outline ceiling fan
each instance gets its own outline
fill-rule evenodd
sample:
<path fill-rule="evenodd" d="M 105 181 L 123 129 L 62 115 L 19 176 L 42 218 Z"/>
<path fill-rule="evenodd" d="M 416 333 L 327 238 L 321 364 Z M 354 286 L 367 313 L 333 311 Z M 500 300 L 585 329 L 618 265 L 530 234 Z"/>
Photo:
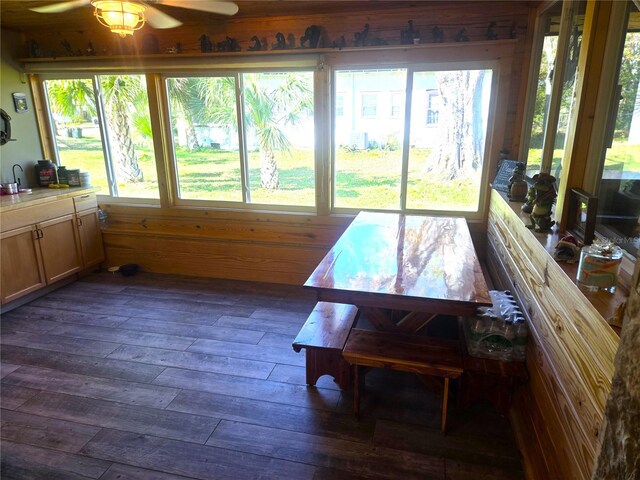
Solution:
<path fill-rule="evenodd" d="M 94 8 L 94 14 L 100 23 L 121 36 L 132 35 L 134 31 L 140 29 L 146 22 L 152 27 L 158 29 L 166 29 L 180 26 L 182 22 L 159 10 L 153 5 L 163 5 L 226 15 L 234 15 L 238 10 L 238 6 L 231 1 L 219 0 L 150 0 L 146 1 L 132 0 L 69 0 L 29 9 L 39 13 L 60 13 L 91 4 Z"/>

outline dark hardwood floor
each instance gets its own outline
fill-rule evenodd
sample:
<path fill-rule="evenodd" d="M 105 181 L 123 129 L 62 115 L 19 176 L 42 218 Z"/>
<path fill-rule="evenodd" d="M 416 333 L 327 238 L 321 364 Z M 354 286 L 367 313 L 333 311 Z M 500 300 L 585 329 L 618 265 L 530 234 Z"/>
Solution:
<path fill-rule="evenodd" d="M 1 479 L 135 479 L 326 479 L 373 478 L 400 479 L 523 479 L 519 456 L 507 420 L 497 415 L 488 403 L 458 410 L 453 397 L 450 405 L 447 436 L 440 433 L 439 389 L 429 389 L 413 375 L 377 370 L 368 374 L 360 421 L 353 417 L 351 392 L 341 392 L 328 376 L 321 378 L 316 389 L 305 386 L 304 353 L 295 353 L 290 344 L 316 302 L 312 293 L 296 287 L 145 274 L 131 277 L 103 273 L 94 274 L 1 316 Z"/>

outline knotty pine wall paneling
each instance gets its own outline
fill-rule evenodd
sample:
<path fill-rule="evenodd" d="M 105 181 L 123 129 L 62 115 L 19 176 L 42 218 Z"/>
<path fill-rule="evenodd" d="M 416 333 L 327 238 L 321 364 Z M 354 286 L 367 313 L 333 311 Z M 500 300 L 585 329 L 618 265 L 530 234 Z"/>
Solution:
<path fill-rule="evenodd" d="M 488 267 L 497 286 L 513 290 L 526 311 L 530 332 L 526 363 L 530 374 L 530 381 L 518 394 L 511 412 L 511 419 L 524 459 L 528 479 L 589 479 L 594 465 L 606 401 L 610 391 L 613 372 L 613 361 L 618 343 L 618 336 L 550 255 L 533 232 L 526 228 L 523 220 L 497 191 L 492 191 L 489 217 L 487 259 Z"/>
<path fill-rule="evenodd" d="M 163 209 L 151 207 L 130 207 L 118 205 L 105 205 L 109 224 L 102 229 L 108 267 L 137 262 L 146 271 L 207 277 L 269 282 L 301 285 L 350 223 L 353 216 L 319 216 L 299 214 L 265 213 L 183 209 Z"/>

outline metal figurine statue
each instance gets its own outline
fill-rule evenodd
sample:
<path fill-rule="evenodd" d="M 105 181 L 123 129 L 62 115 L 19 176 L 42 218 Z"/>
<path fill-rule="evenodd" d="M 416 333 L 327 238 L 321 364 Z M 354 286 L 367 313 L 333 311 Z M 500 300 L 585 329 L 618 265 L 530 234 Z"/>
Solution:
<path fill-rule="evenodd" d="M 312 25 L 306 28 L 305 33 L 300 39 L 300 44 L 301 48 L 309 48 L 313 49 L 317 48 L 321 37 L 321 29 L 316 25 Z"/>
<path fill-rule="evenodd" d="M 213 51 L 213 44 L 209 37 L 204 34 L 199 37 L 200 43 L 200 49 L 201 53 L 209 53 Z"/>
<path fill-rule="evenodd" d="M 419 31 L 415 30 L 413 25 L 413 21 L 409 19 L 408 23 L 408 27 L 406 29 L 402 29 L 400 35 L 400 44 L 413 44 L 415 39 L 417 39 L 419 43 L 420 36 Z"/>
<path fill-rule="evenodd" d="M 247 48 L 248 51 L 259 51 L 262 49 L 262 45 L 260 40 L 258 36 L 254 35 L 250 40 L 255 43 Z"/>
<path fill-rule="evenodd" d="M 368 34 L 369 30 L 369 25 L 368 23 L 364 25 L 364 28 L 362 32 L 356 32 L 354 35 L 354 46 L 358 47 L 361 46 L 365 46 L 366 44 Z"/>
<path fill-rule="evenodd" d="M 272 47 L 273 50 L 282 50 L 287 48 L 286 39 L 285 35 L 281 32 L 276 33 L 276 42 Z"/>
<path fill-rule="evenodd" d="M 496 22 L 490 22 L 485 35 L 487 40 L 496 40 L 498 37 L 497 33 L 493 30 L 496 26 Z"/>
<path fill-rule="evenodd" d="M 434 26 L 432 29 L 432 42 L 435 43 L 443 43 L 444 39 L 444 33 L 438 26 Z"/>
<path fill-rule="evenodd" d="M 466 28 L 463 28 L 455 35 L 454 40 L 457 42 L 468 42 L 470 39 L 466 32 Z"/>

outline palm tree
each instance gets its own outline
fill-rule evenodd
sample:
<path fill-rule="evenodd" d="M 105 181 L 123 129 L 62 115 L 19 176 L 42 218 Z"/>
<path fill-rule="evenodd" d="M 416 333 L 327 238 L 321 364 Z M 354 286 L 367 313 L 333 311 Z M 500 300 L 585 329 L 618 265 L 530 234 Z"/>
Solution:
<path fill-rule="evenodd" d="M 200 148 L 195 129 L 195 125 L 198 119 L 202 117 L 201 113 L 204 106 L 200 94 L 199 87 L 199 79 L 195 78 L 172 78 L 167 83 L 167 87 L 173 113 L 172 118 L 178 117 L 184 120 L 186 124 L 186 129 L 187 145 L 190 151 L 196 150 Z"/>
<path fill-rule="evenodd" d="M 259 73 L 243 74 L 243 93 L 245 128 L 255 128 L 260 156 L 261 187 L 273 190 L 279 188 L 279 177 L 276 153 L 290 150 L 291 144 L 284 130 L 285 125 L 295 125 L 303 115 L 312 111 L 313 105 L 312 89 L 308 77 L 293 73 L 283 74 Z M 235 106 L 235 80 L 231 77 L 212 77 L 202 84 L 202 95 L 210 120 L 225 126 L 236 125 L 237 117 Z"/>
<path fill-rule="evenodd" d="M 143 175 L 139 165 L 132 137 L 132 126 L 143 127 L 145 123 L 142 105 L 146 104 L 146 93 L 141 81 L 141 77 L 121 75 L 99 76 L 103 99 L 103 105 L 106 111 L 106 118 L 111 139 L 111 155 L 116 164 L 118 178 L 127 182 L 143 182 Z M 77 121 L 85 115 L 91 117 L 96 116 L 96 101 L 91 79 L 75 79 L 73 80 L 53 80 L 48 83 L 48 97 L 53 112 Z M 141 128 L 143 136 L 149 134 Z"/>
<path fill-rule="evenodd" d="M 89 116 L 96 116 L 95 99 L 92 85 L 90 80 L 86 79 L 75 79 L 73 80 L 53 80 L 48 83 L 48 94 L 50 106 L 54 113 L 67 117 L 73 121 L 79 121 L 82 117 L 84 109 Z"/>
<path fill-rule="evenodd" d="M 144 180 L 143 173 L 138 164 L 138 160 L 132 136 L 131 120 L 133 116 L 131 112 L 137 112 L 141 110 L 142 101 L 146 101 L 146 93 L 139 76 L 119 75 L 100 76 L 103 99 L 109 131 L 112 140 L 111 145 L 111 156 L 116 159 L 117 178 L 128 183 L 140 182 Z"/>

